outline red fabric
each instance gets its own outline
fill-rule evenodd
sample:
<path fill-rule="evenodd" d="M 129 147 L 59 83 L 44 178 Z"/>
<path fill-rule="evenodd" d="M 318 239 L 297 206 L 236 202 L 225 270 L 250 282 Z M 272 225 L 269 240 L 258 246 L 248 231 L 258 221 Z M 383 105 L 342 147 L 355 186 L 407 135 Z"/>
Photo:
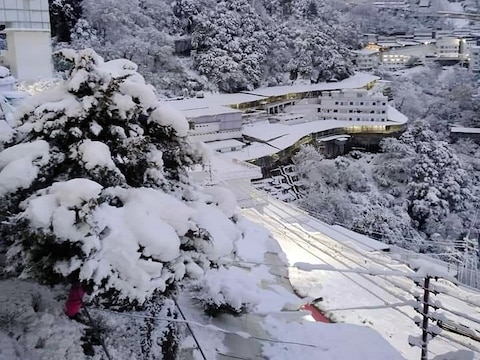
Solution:
<path fill-rule="evenodd" d="M 331 321 L 326 317 L 314 306 L 310 304 L 308 304 L 303 307 L 303 308 L 310 311 L 313 318 L 318 322 L 330 323 Z"/>
<path fill-rule="evenodd" d="M 65 306 L 65 312 L 67 316 L 71 317 L 76 315 L 80 310 L 82 306 L 83 301 L 83 297 L 85 293 L 84 289 L 80 286 L 75 286 L 73 287 L 72 287 L 69 293 Z"/>

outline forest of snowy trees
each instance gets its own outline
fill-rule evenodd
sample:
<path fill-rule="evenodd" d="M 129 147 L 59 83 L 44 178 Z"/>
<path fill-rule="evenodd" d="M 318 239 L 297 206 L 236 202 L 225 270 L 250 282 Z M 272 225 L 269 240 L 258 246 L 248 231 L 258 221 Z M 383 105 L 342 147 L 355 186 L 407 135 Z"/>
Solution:
<path fill-rule="evenodd" d="M 53 36 L 57 47 L 93 48 L 108 60 L 119 57 L 126 58 L 139 64 L 139 71 L 158 88 L 170 93 L 191 95 L 202 89 L 232 92 L 253 88 L 262 85 L 274 85 L 298 79 L 305 79 L 313 82 L 345 78 L 352 73 L 349 50 L 359 48 L 359 33 L 357 24 L 332 0 L 270 0 L 254 1 L 178 0 L 174 2 L 145 0 L 93 1 L 54 0 L 51 4 Z M 187 39 L 187 48 L 191 47 L 191 56 L 176 56 L 175 51 L 175 40 Z"/>

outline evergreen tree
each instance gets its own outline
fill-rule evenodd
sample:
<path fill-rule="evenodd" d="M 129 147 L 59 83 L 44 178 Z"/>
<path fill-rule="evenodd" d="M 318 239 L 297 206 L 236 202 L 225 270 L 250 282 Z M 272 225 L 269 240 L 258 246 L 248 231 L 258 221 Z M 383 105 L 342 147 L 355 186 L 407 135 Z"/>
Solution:
<path fill-rule="evenodd" d="M 222 90 L 228 92 L 235 92 L 256 87 L 260 84 L 262 77 L 262 71 L 261 66 L 265 59 L 268 44 L 265 25 L 247 0 L 239 0 L 237 1 L 219 1 L 214 9 L 201 13 L 195 17 L 194 28 L 192 35 L 192 42 L 195 53 L 193 59 L 195 66 L 201 74 L 205 75 Z"/>
<path fill-rule="evenodd" d="M 57 42 L 70 42 L 71 38 L 71 34 L 75 25 L 82 14 L 81 1 L 77 0 L 50 0 L 49 3 L 50 18 L 52 27 L 52 36 L 56 37 Z"/>
<path fill-rule="evenodd" d="M 126 60 L 103 61 L 92 49 L 80 51 L 64 51 L 62 56 L 73 65 L 67 79 L 58 86 L 29 99 L 20 108 L 15 138 L 0 154 L 0 194 L 2 201 L 1 217 L 8 220 L 1 223 L 1 230 L 10 247 L 8 254 L 10 269 L 46 282 L 83 281 L 94 289 L 94 295 L 104 295 L 112 301 L 123 300 L 143 302 L 156 291 L 166 291 L 175 281 L 187 276 L 199 276 L 215 262 L 232 253 L 234 240 L 239 236 L 232 219 L 234 202 L 226 203 L 226 196 L 220 199 L 212 188 L 208 193 L 201 193 L 189 184 L 186 168 L 202 162 L 202 152 L 187 141 L 188 124 L 184 117 L 157 101 L 155 92 L 136 71 L 136 64 Z M 213 215 L 216 223 L 208 221 Z"/>

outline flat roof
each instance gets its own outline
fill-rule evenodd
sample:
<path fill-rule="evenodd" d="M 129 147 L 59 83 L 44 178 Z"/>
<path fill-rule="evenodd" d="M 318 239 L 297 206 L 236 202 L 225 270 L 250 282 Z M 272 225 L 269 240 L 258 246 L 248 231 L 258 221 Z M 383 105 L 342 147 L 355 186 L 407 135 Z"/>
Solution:
<path fill-rule="evenodd" d="M 380 79 L 380 77 L 366 73 L 356 73 L 352 76 L 339 82 L 325 82 L 314 84 L 296 84 L 279 86 L 263 88 L 259 88 L 251 91 L 245 91 L 244 94 L 248 94 L 266 97 L 279 96 L 294 93 L 306 93 L 314 91 L 361 88 L 365 86 L 369 83 Z"/>
<path fill-rule="evenodd" d="M 237 113 L 241 114 L 242 112 L 238 110 L 225 106 L 214 105 L 210 106 L 196 107 L 185 109 L 180 110 L 187 119 L 189 119 L 204 116 L 211 116 L 225 114 Z M 168 102 L 169 106 L 173 102 Z"/>
<path fill-rule="evenodd" d="M 265 97 L 245 93 L 225 94 L 218 94 L 206 93 L 203 98 L 188 98 L 177 100 L 168 100 L 168 104 L 172 106 L 181 111 L 186 110 L 197 108 L 209 107 L 218 106 L 233 106 L 238 104 L 251 102 L 258 101 L 262 101 L 268 99 Z"/>
<path fill-rule="evenodd" d="M 266 142 L 271 141 L 275 139 L 289 134 L 290 129 L 289 129 L 291 125 L 285 125 L 277 123 L 273 124 L 267 121 L 263 121 L 243 126 L 242 131 L 243 135 L 251 137 L 256 139 L 260 141 Z M 278 124 L 279 126 L 275 126 Z"/>
<path fill-rule="evenodd" d="M 476 128 L 458 127 L 452 127 L 451 130 L 452 133 L 464 133 L 479 134 L 480 132 L 480 128 Z"/>
<path fill-rule="evenodd" d="M 215 150 L 221 149 L 226 147 L 230 147 L 245 146 L 246 144 L 240 141 L 233 139 L 230 139 L 226 140 L 221 140 L 217 141 L 207 142 L 205 144 L 212 149 Z"/>
<path fill-rule="evenodd" d="M 358 50 L 354 50 L 353 53 L 361 55 L 370 55 L 374 54 L 379 53 L 379 50 L 369 49 L 363 48 L 365 49 Z"/>
<path fill-rule="evenodd" d="M 396 42 L 383 42 L 379 41 L 378 43 L 377 41 L 377 45 L 381 46 L 390 47 L 401 47 L 402 45 Z"/>

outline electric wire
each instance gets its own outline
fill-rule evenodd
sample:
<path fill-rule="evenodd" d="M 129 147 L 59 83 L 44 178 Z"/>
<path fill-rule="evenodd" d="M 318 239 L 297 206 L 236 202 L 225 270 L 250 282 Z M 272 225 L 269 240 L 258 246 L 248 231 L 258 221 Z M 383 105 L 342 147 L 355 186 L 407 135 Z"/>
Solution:
<path fill-rule="evenodd" d="M 269 201 L 269 204 L 274 206 L 276 208 L 288 214 L 290 217 L 295 218 L 296 216 L 289 213 L 284 209 L 283 209 L 277 205 L 273 204 L 275 200 L 271 201 Z M 383 289 L 384 291 L 401 300 L 405 300 L 404 298 L 385 289 Z M 394 310 L 398 311 L 408 318 L 412 320 L 412 317 L 403 311 L 399 309 Z M 309 242 L 306 242 L 306 241 L 302 239 L 305 242 L 309 245 L 318 250 L 323 251 L 317 246 L 315 246 Z M 282 223 L 275 219 L 271 217 L 271 219 L 275 221 L 286 229 L 286 227 L 284 223 Z M 398 284 L 390 281 L 387 279 L 383 279 L 390 283 L 397 287 L 398 287 Z M 451 342 L 456 342 L 458 345 L 463 346 L 463 343 L 450 339 Z M 362 256 L 366 255 L 362 253 L 355 249 L 351 249 L 354 251 L 361 254 Z M 289 236 L 289 239 L 293 241 L 298 245 L 298 241 L 296 241 Z M 272 213 L 276 214 L 277 218 L 279 214 L 274 211 L 271 210 Z M 365 287 L 359 284 L 356 281 L 352 280 L 353 281 L 362 287 L 365 288 Z M 310 251 L 306 250 L 316 257 L 318 257 Z M 264 215 L 267 216 L 266 211 L 264 211 Z M 333 255 L 327 253 L 328 257 Z M 376 260 L 372 259 L 369 260 L 376 262 Z M 338 258 L 334 258 L 334 260 L 338 261 Z M 378 299 L 379 298 L 375 293 L 374 297 L 375 295 Z M 299 221 L 300 225 L 303 221 Z M 275 231 L 279 229 L 271 229 Z M 371 293 L 372 292 L 367 289 L 366 290 Z M 279 217 L 284 218 L 284 215 Z M 343 264 L 344 266 L 348 266 L 344 263 Z M 385 263 L 380 265 L 385 266 Z M 350 259 L 349 260 L 351 261 L 355 263 L 355 262 Z M 299 230 L 302 231 L 306 233 L 304 230 Z M 311 236 L 308 232 L 307 235 Z M 346 245 L 343 242 L 342 245 Z M 289 205 L 287 204 L 281 204 L 284 205 Z M 374 283 L 376 284 L 378 288 L 378 284 Z M 292 231 L 293 232 L 291 228 L 290 231 Z M 304 248 L 303 246 L 300 247 Z M 383 299 L 380 300 L 384 301 Z M 300 238 L 298 235 L 297 236 Z M 326 244 L 321 244 L 324 245 Z"/>

